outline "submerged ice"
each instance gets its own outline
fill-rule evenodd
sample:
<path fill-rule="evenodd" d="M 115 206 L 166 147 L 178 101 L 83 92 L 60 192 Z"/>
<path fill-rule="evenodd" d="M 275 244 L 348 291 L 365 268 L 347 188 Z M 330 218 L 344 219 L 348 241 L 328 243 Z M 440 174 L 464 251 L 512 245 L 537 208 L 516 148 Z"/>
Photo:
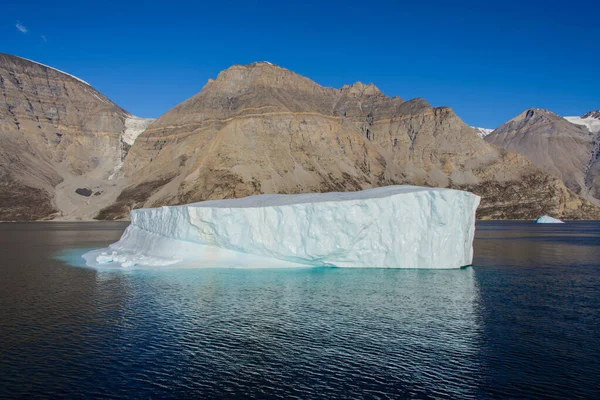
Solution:
<path fill-rule="evenodd" d="M 449 189 L 408 186 L 389 186 L 356 192 L 286 195 L 259 195 L 236 199 L 206 201 L 187 205 L 135 210 L 131 212 L 131 223 L 119 240 L 108 248 L 87 253 L 84 257 L 90 266 L 114 264 L 125 267 L 181 265 L 219 267 L 272 267 L 317 266 L 393 268 L 456 268 L 471 264 L 473 252 L 472 246 L 475 228 L 475 214 L 480 198 L 468 192 Z"/>

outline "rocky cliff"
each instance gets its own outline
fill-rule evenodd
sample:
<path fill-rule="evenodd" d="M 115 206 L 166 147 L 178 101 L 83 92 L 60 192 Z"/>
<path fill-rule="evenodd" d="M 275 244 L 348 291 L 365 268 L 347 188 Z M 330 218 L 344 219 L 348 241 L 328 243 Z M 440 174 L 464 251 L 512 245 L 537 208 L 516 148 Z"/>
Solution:
<path fill-rule="evenodd" d="M 217 78 L 208 82 L 201 92 L 167 112 L 144 131 L 128 153 L 123 167 L 128 184 L 115 203 L 103 209 L 97 218 L 124 218 L 132 208 L 179 204 L 211 199 L 238 197 L 261 193 L 287 193 L 347 191 L 392 184 L 410 184 L 458 188 L 473 191 L 483 197 L 478 217 L 483 218 L 533 218 L 546 214 L 562 218 L 600 218 L 600 210 L 567 189 L 558 178 L 543 172 L 522 156 L 488 144 L 479 137 L 476 131 L 463 123 L 449 107 L 433 108 L 424 99 L 404 100 L 385 96 L 374 85 L 358 83 L 338 89 L 323 87 L 304 77 L 269 63 L 255 63 L 247 66 L 234 66 L 220 73 Z"/>
<path fill-rule="evenodd" d="M 587 126 L 574 124 L 550 111 L 541 109 L 529 109 L 501 126 L 484 139 L 488 142 L 527 156 L 533 163 L 549 173 L 561 179 L 568 188 L 600 206 L 600 163 L 598 159 L 600 142 L 600 135 L 591 131 Z"/>
<path fill-rule="evenodd" d="M 115 104 L 84 81 L 65 73 L 44 65 L 17 57 L 0 53 L 0 220 L 30 220 L 55 218 L 76 219 L 88 219 L 97 214 L 98 210 L 114 202 L 124 183 L 119 177 L 119 167 L 129 146 L 122 140 L 126 131 L 135 136 L 137 119 Z"/>
<path fill-rule="evenodd" d="M 600 110 L 593 110 L 581 116 L 582 119 L 593 118 L 599 120 L 600 120 Z"/>

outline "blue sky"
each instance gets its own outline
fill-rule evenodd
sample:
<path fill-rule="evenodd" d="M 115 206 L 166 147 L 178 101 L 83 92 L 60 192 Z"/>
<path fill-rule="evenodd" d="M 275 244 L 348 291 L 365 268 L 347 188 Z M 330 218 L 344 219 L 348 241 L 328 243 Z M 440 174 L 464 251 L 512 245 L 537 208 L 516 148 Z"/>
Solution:
<path fill-rule="evenodd" d="M 337 87 L 358 81 L 375 83 L 385 94 L 406 99 L 422 97 L 435 106 L 451 106 L 466 123 L 483 127 L 495 127 L 529 107 L 548 108 L 561 115 L 578 115 L 600 107 L 600 25 L 597 21 L 598 4 L 590 1 L 547 1 L 457 2 L 447 1 L 410 2 L 370 0 L 354 4 L 350 1 L 254 1 L 184 2 L 126 1 L 78 2 L 16 1 L 3 2 L 0 18 L 0 51 L 32 59 L 55 67 L 84 79 L 128 111 L 143 117 L 156 117 L 200 90 L 207 80 L 231 65 L 267 60 L 306 76 L 325 86 Z"/>

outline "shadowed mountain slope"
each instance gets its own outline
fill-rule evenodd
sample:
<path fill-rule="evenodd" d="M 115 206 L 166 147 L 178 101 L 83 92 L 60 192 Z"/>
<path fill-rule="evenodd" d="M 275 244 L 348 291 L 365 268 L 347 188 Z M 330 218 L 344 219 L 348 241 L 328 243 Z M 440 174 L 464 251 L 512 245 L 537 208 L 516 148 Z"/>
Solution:
<path fill-rule="evenodd" d="M 598 158 L 598 154 L 600 143 L 600 135 L 589 130 L 586 126 L 574 124 L 550 111 L 541 109 L 529 109 L 501 126 L 484 139 L 488 142 L 527 156 L 533 163 L 549 173 L 560 178 L 568 188 L 600 206 L 600 164 Z"/>

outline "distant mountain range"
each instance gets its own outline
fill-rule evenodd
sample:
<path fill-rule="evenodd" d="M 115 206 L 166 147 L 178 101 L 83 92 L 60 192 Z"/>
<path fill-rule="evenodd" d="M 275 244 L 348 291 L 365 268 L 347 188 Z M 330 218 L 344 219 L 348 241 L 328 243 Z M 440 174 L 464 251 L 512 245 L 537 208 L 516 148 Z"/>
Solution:
<path fill-rule="evenodd" d="M 600 132 L 600 110 L 594 110 L 596 111 L 591 111 L 581 116 L 570 116 L 562 117 L 573 124 L 586 126 L 590 132 L 595 133 Z M 485 137 L 494 131 L 494 129 L 475 127 L 472 128 L 476 129 L 480 137 Z"/>
<path fill-rule="evenodd" d="M 286 69 L 264 62 L 229 68 L 210 80 L 199 93 L 170 110 L 155 121 L 134 117 L 81 80 L 41 64 L 0 53 L 0 220 L 73 219 L 123 219 L 132 208 L 170 205 L 264 193 L 286 193 L 348 191 L 393 184 L 411 184 L 465 189 L 482 195 L 479 218 L 533 218 L 546 214 L 561 218 L 600 218 L 600 209 L 575 193 L 593 200 L 592 191 L 585 189 L 596 164 L 579 177 L 579 163 L 570 174 L 559 174 L 540 161 L 537 168 L 523 155 L 485 142 L 511 147 L 509 136 L 528 127 L 527 114 L 509 128 L 497 130 L 482 141 L 480 132 L 464 124 L 449 107 L 433 108 L 423 99 L 404 100 L 385 96 L 375 85 L 358 83 L 337 89 L 324 87 Z M 580 157 L 594 150 L 585 143 L 583 129 L 564 120 L 571 127 L 565 135 L 576 134 Z"/>
<path fill-rule="evenodd" d="M 569 189 L 600 206 L 600 161 L 599 157 L 600 147 L 600 111 L 592 111 L 580 117 L 562 117 L 548 110 L 540 109 L 529 109 L 501 126 L 485 137 L 486 141 L 526 156 L 536 165 L 545 171 L 560 178 Z"/>

